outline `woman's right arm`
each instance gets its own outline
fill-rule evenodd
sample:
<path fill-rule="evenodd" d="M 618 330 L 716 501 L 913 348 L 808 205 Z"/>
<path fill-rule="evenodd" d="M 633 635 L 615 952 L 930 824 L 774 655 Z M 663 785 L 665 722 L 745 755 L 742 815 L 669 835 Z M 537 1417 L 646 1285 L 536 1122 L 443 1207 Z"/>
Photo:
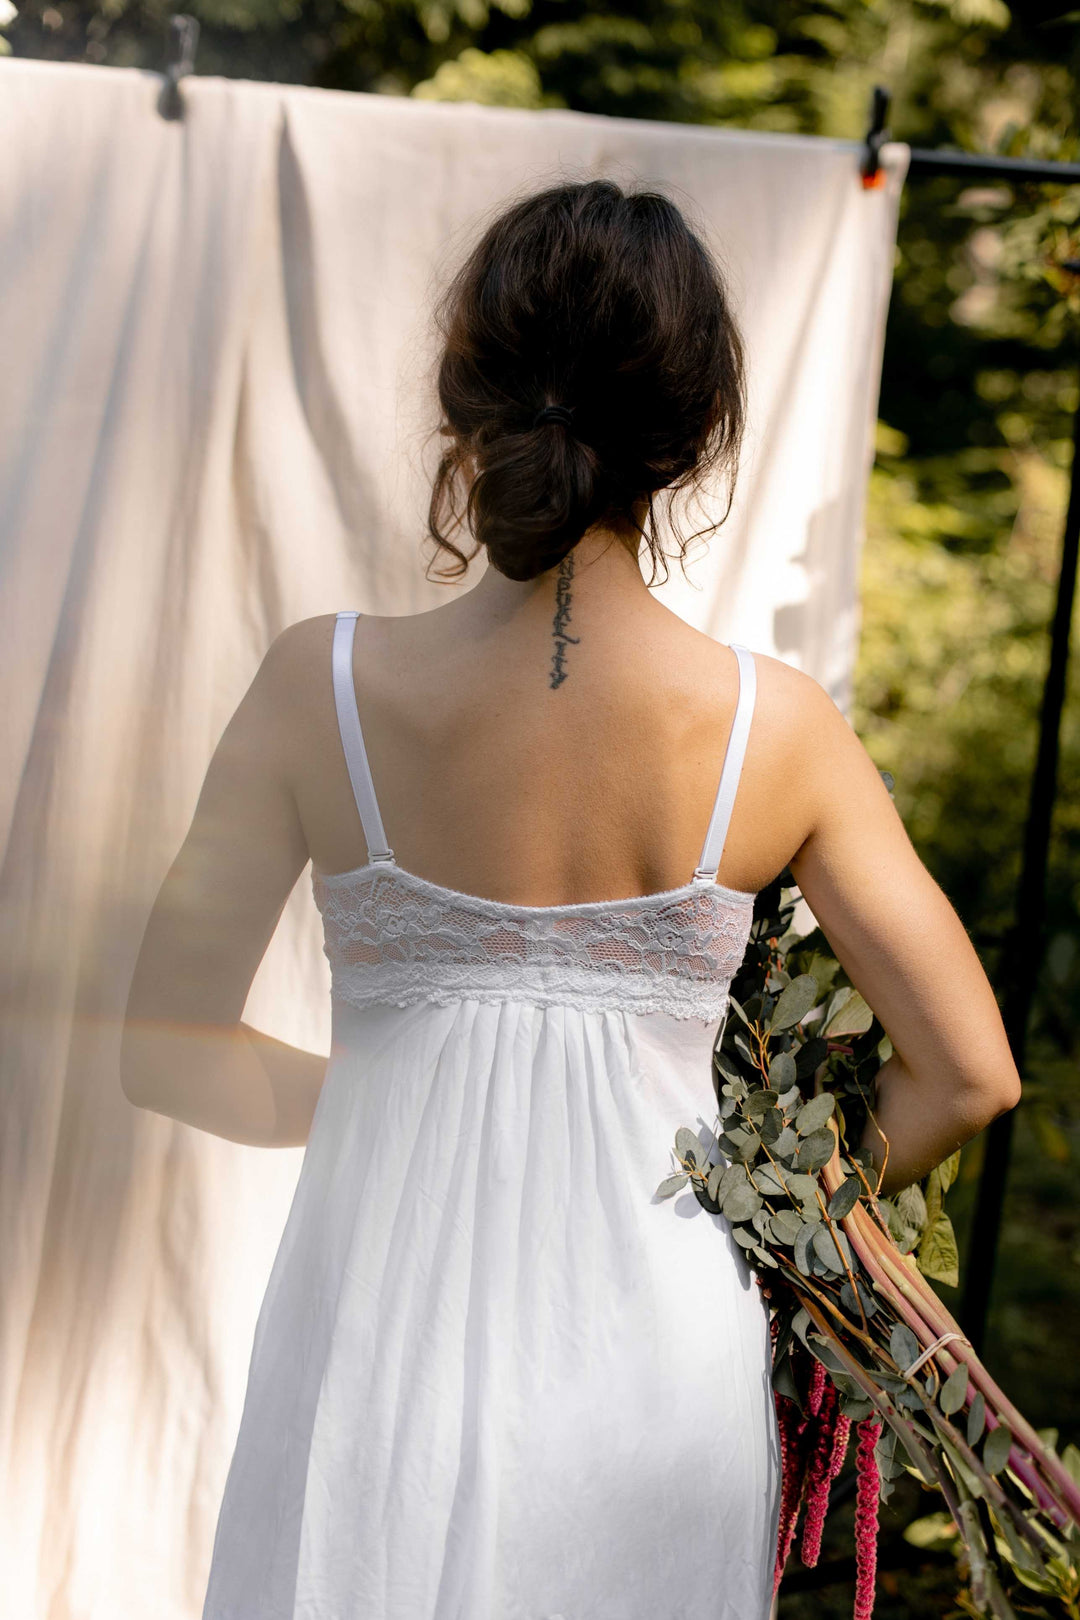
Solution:
<path fill-rule="evenodd" d="M 847 720 L 819 684 L 803 676 L 799 743 L 800 797 L 805 789 L 812 829 L 789 864 L 795 880 L 849 978 L 875 1012 L 891 1041 L 895 1053 L 879 1072 L 876 1120 L 890 1147 L 881 1194 L 887 1196 L 917 1180 L 1020 1100 L 1021 1085 L 992 988 L 959 916 L 915 852 L 879 772 Z M 859 1146 L 869 1147 L 880 1173 L 885 1147 L 870 1121 Z"/>

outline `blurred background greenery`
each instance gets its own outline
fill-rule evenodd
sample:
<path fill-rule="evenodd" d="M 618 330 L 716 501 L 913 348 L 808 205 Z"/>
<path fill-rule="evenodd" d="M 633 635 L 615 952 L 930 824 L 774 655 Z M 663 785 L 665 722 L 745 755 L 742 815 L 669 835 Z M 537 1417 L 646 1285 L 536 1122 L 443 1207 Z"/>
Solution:
<path fill-rule="evenodd" d="M 1080 282 L 1061 263 L 1080 252 L 1080 188 L 911 176 L 902 203 L 862 572 L 862 626 L 853 721 L 876 763 L 894 775 L 896 804 L 923 859 L 956 906 L 994 980 L 1015 897 L 1071 461 L 1071 419 L 1080 399 L 1077 334 Z M 1080 11 L 1062 12 L 1057 1 L 1009 8 L 1002 0 L 761 0 L 630 0 L 596 7 L 577 0 L 186 0 L 201 26 L 197 71 L 361 91 L 529 107 L 561 106 L 604 114 L 861 139 L 875 82 L 891 90 L 890 133 L 914 145 L 1077 161 Z M 1046 947 L 1032 1023 L 984 1358 L 1034 1424 L 1080 1443 L 1080 1098 L 1075 1087 L 1080 1040 L 1080 656 L 1074 635 L 1048 889 Z M 170 6 L 162 0 L 26 0 L 17 10 L 0 0 L 0 47 L 20 55 L 160 69 Z M 877 1617 L 962 1614 L 949 1559 L 894 1571 L 904 1522 L 938 1504 L 908 1480 L 883 1510 Z M 977 1238 L 970 1217 L 983 1143 L 968 1146 L 950 1202 L 963 1260 Z M 849 1615 L 851 1583 L 781 1598 L 781 1620 Z M 851 1555 L 851 1499 L 829 1517 L 822 1560 Z M 961 1292 L 941 1287 L 955 1313 Z"/>

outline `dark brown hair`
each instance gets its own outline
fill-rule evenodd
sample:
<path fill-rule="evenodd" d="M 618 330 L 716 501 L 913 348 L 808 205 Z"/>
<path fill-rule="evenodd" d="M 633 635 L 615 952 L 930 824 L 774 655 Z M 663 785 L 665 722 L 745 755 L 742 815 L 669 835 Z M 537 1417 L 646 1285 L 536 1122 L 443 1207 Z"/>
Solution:
<path fill-rule="evenodd" d="M 459 578 L 482 545 L 492 566 L 522 582 L 556 566 L 593 524 L 631 531 L 636 550 L 643 540 L 651 553 L 654 581 L 661 550 L 655 535 L 654 494 L 688 489 L 719 468 L 730 468 L 732 491 L 745 419 L 744 351 L 720 270 L 673 201 L 653 191 L 625 191 L 609 179 L 554 186 L 514 203 L 493 221 L 454 277 L 435 311 L 443 346 L 436 386 L 444 420 L 438 431 L 450 441 L 439 461 L 429 507 L 429 535 L 457 561 L 443 566 L 441 578 Z M 476 541 L 467 555 L 449 537 L 463 522 Z M 549 404 L 566 407 L 570 417 L 555 412 L 537 424 L 536 415 Z M 676 536 L 683 562 L 688 541 Z M 637 521 L 647 507 L 648 527 Z"/>

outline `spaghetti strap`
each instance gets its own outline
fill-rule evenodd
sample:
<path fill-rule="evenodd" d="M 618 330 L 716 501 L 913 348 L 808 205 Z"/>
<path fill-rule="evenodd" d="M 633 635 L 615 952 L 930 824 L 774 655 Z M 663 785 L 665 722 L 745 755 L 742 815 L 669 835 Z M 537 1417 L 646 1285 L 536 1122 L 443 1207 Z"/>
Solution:
<path fill-rule="evenodd" d="M 357 612 L 347 611 L 337 613 L 332 648 L 332 678 L 339 730 L 354 797 L 364 832 L 369 862 L 394 861 L 393 852 L 387 843 L 366 752 L 356 700 L 352 664 Z"/>
<path fill-rule="evenodd" d="M 756 667 L 752 653 L 744 647 L 730 643 L 737 658 L 739 670 L 739 694 L 726 750 L 716 797 L 699 864 L 694 873 L 694 881 L 711 883 L 715 881 L 723 850 L 741 773 L 756 698 Z"/>

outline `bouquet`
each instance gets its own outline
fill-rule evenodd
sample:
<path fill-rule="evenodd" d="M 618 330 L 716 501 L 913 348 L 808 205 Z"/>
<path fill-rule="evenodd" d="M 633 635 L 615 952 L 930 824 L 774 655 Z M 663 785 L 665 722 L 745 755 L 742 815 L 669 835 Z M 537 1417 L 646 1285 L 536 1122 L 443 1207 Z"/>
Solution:
<path fill-rule="evenodd" d="M 1071 1446 L 1059 1458 L 996 1385 L 931 1284 L 958 1282 L 956 1242 L 943 1198 L 958 1169 L 959 1152 L 892 1198 L 880 1197 L 871 1153 L 854 1147 L 875 1104 L 875 1073 L 892 1051 L 887 1035 L 832 955 L 820 929 L 802 938 L 789 926 L 799 892 L 786 872 L 758 897 L 747 950 L 713 1054 L 720 1145 L 727 1163 L 710 1163 L 712 1147 L 686 1126 L 675 1134 L 677 1169 L 656 1191 L 668 1197 L 689 1183 L 704 1208 L 724 1215 L 769 1300 L 774 1394 L 784 1462 L 774 1586 L 776 1593 L 803 1509 L 802 1563 L 816 1564 L 831 1482 L 841 1468 L 855 1426 L 857 1479 L 855 1620 L 869 1620 L 874 1601 L 878 1508 L 905 1469 L 943 1500 L 967 1559 L 972 1613 L 1016 1620 L 1007 1592 L 1011 1583 L 1061 1599 L 1060 1612 L 1080 1617 L 1080 1451 Z"/>

